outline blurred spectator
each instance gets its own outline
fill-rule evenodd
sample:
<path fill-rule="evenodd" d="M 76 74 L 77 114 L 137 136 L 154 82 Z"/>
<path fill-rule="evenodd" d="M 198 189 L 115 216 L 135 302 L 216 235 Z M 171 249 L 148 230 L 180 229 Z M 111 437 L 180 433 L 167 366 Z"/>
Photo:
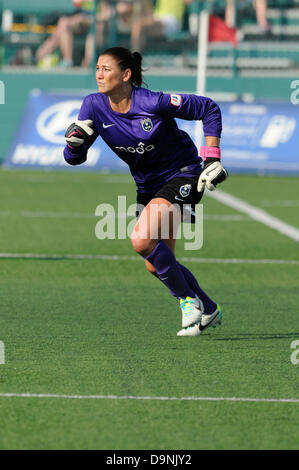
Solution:
<path fill-rule="evenodd" d="M 56 49 L 60 48 L 61 57 L 60 66 L 68 67 L 73 65 L 73 36 L 76 34 L 86 34 L 84 50 L 84 55 L 81 64 L 84 67 L 89 67 L 94 56 L 95 42 L 97 47 L 101 48 L 109 33 L 109 26 L 115 14 L 117 19 L 117 26 L 118 30 L 125 29 L 130 32 L 132 26 L 132 22 L 135 0 L 119 0 L 116 4 L 116 10 L 110 5 L 108 0 L 99 2 L 96 18 L 95 36 L 89 31 L 93 20 L 92 14 L 94 10 L 94 0 L 72 0 L 76 10 L 74 14 L 69 16 L 65 15 L 58 20 L 56 29 L 52 35 L 39 47 L 36 53 L 36 58 L 39 63 L 46 57 L 53 53 Z"/>
<path fill-rule="evenodd" d="M 115 25 L 118 33 L 121 32 L 130 33 L 135 16 L 135 13 L 139 6 L 139 4 L 144 0 L 118 0 L 115 6 L 111 6 L 106 2 L 102 2 L 101 11 L 97 17 L 96 30 L 96 44 L 98 48 L 102 48 L 107 41 L 109 37 L 110 32 L 110 28 L 115 27 L 111 24 L 115 21 L 116 23 Z M 88 61 L 86 61 L 85 65 L 88 65 Z"/>
<path fill-rule="evenodd" d="M 96 20 L 95 37 L 91 34 L 86 37 L 85 50 L 84 58 L 82 62 L 82 67 L 87 67 L 91 64 L 94 54 L 95 42 L 97 48 L 101 49 L 109 37 L 109 28 L 111 27 L 114 19 L 116 22 L 117 33 L 122 32 L 130 33 L 134 19 L 135 11 L 135 4 L 139 3 L 140 0 L 118 0 L 115 6 L 111 6 L 108 1 L 102 1 L 100 7 Z"/>
<path fill-rule="evenodd" d="M 157 0 L 154 7 L 152 0 L 147 0 L 144 10 L 144 15 L 133 23 L 131 35 L 131 50 L 142 52 L 145 47 L 148 38 L 153 37 L 162 37 L 182 31 L 184 11 L 186 3 L 190 4 L 190 0 Z"/>
<path fill-rule="evenodd" d="M 67 15 L 60 17 L 55 30 L 36 51 L 36 58 L 39 63 L 41 61 L 47 56 L 53 53 L 58 47 L 60 50 L 62 59 L 60 63 L 61 66 L 68 67 L 73 65 L 73 34 L 87 34 L 92 23 L 92 15 L 94 7 L 94 0 L 72 0 L 73 3 L 76 9 L 74 14 L 67 16 Z M 91 41 L 90 35 L 86 37 L 85 56 Z M 84 57 L 82 62 L 86 62 L 86 57 Z"/>
<path fill-rule="evenodd" d="M 267 20 L 267 0 L 254 0 L 253 3 L 256 13 L 257 24 L 262 32 L 267 32 L 270 30 L 270 26 Z M 236 0 L 226 0 L 225 19 L 227 26 L 232 27 L 236 27 L 235 22 L 236 12 L 235 10 Z M 242 3 L 244 4 L 245 2 L 238 1 L 238 7 L 242 7 Z"/>

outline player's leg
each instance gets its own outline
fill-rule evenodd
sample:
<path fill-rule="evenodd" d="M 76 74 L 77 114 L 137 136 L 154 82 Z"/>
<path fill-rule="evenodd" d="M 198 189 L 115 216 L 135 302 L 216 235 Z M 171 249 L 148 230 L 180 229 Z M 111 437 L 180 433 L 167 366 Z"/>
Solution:
<path fill-rule="evenodd" d="M 182 322 L 182 326 L 186 327 L 200 320 L 203 308 L 202 304 L 186 280 L 178 264 L 174 254 L 174 242 L 165 242 L 166 239 L 173 240 L 181 220 L 181 212 L 179 208 L 163 198 L 153 198 L 147 205 L 142 212 L 132 233 L 131 239 L 134 250 L 142 256 L 149 263 L 148 266 L 171 292 L 175 296 L 180 299 L 180 303 L 183 315 Z M 154 270 L 150 267 L 153 266 Z"/>
<path fill-rule="evenodd" d="M 197 192 L 197 178 L 190 178 L 180 177 L 174 179 L 167 183 L 160 189 L 155 197 L 166 199 L 174 204 L 180 209 L 182 215 L 179 221 L 183 221 L 186 223 L 195 223 L 196 221 L 195 205 L 200 202 L 202 195 Z M 208 315 L 216 311 L 217 305 L 203 290 L 199 285 L 195 277 L 191 272 L 191 271 L 181 264 L 177 263 L 191 289 L 197 295 L 204 305 L 205 314 Z M 170 226 L 171 230 L 163 239 L 166 244 L 172 250 L 173 254 L 175 250 L 175 245 L 179 223 L 177 223 L 176 227 Z M 154 266 L 147 259 L 145 262 L 148 270 L 150 272 L 158 277 Z M 148 203 L 151 199 L 142 197 L 140 202 L 142 202 L 141 208 Z M 180 207 L 177 205 L 179 200 Z"/>
<path fill-rule="evenodd" d="M 175 248 L 176 238 L 174 238 L 174 234 L 171 234 L 169 238 L 165 239 L 164 240 L 165 243 L 174 254 L 175 252 Z M 145 260 L 145 266 L 149 273 L 150 273 L 159 278 L 159 277 L 154 266 L 146 259 Z"/>
<path fill-rule="evenodd" d="M 222 315 L 221 307 L 213 301 L 199 285 L 195 277 L 190 270 L 178 262 L 178 265 L 183 273 L 185 279 L 198 297 L 202 302 L 204 306 L 200 323 L 183 329 L 178 332 L 178 336 L 197 336 L 204 330 L 209 327 L 215 327 L 217 323 L 221 325 Z M 155 268 L 148 260 L 145 260 L 145 264 L 148 271 L 160 280 Z M 174 254 L 176 241 L 175 237 L 164 241 Z M 171 290 L 172 295 L 176 296 Z"/>

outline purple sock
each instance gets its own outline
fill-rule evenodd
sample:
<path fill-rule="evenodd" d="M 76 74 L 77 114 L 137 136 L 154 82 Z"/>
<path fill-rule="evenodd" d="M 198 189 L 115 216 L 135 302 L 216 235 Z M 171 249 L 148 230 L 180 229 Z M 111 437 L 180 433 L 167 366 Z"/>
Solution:
<path fill-rule="evenodd" d="M 178 264 L 184 276 L 186 281 L 199 298 L 203 302 L 205 310 L 205 314 L 209 314 L 213 313 L 216 309 L 217 308 L 217 304 L 201 289 L 196 279 L 192 273 L 184 266 L 179 263 Z"/>
<path fill-rule="evenodd" d="M 194 298 L 195 294 L 189 284 L 186 280 L 182 271 L 179 267 L 179 265 L 173 253 L 163 240 L 159 240 L 159 242 L 151 253 L 145 258 L 154 266 L 161 282 L 167 287 L 169 288 L 173 295 L 179 298 L 185 298 L 188 296 Z"/>

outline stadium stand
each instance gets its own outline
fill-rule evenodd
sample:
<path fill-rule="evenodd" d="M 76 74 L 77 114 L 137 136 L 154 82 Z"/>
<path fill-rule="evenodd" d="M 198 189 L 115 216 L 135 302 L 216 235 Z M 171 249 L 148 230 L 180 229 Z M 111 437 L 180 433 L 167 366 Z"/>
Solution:
<path fill-rule="evenodd" d="M 246 76 L 292 76 L 298 74 L 299 64 L 299 0 L 277 0 L 268 2 L 267 19 L 272 28 L 267 32 L 262 32 L 257 25 L 255 12 L 251 1 L 243 2 L 244 8 L 237 10 L 237 25 L 239 41 L 237 46 L 233 47 L 229 42 L 210 42 L 207 65 L 208 69 L 208 74 L 218 76 L 220 72 L 225 76 L 235 75 Z M 197 44 L 197 35 L 192 35 L 188 26 L 188 16 L 196 14 L 197 4 L 193 1 L 186 12 L 186 19 L 183 31 L 179 34 L 168 37 L 164 41 L 152 39 L 145 51 L 149 64 L 161 67 L 165 61 L 169 67 L 171 55 L 176 64 L 191 68 L 196 67 Z M 224 19 L 224 0 L 215 0 L 212 13 Z"/>
<path fill-rule="evenodd" d="M 254 11 L 251 4 L 239 14 L 239 30 L 242 36 L 242 40 L 238 45 L 235 52 L 235 64 L 237 71 L 240 76 L 292 76 L 298 74 L 299 62 L 299 46 L 298 42 L 299 32 L 299 4 L 298 0 L 282 0 L 268 1 L 267 19 L 272 28 L 266 33 L 260 30 L 256 22 Z M 215 55 L 220 49 L 219 45 L 215 45 L 211 51 L 211 56 Z"/>
<path fill-rule="evenodd" d="M 243 4 L 242 8 L 237 9 L 237 25 L 239 42 L 235 48 L 229 42 L 213 42 L 209 44 L 208 67 L 208 74 L 218 76 L 220 72 L 224 75 L 239 74 L 243 76 L 291 76 L 298 73 L 299 63 L 299 0 L 277 0 L 268 2 L 267 19 L 272 28 L 267 32 L 261 31 L 257 25 L 255 12 L 251 1 L 235 2 L 239 5 Z M 198 10 L 198 4 L 195 0 L 186 8 L 184 24 L 181 32 L 162 38 L 151 38 L 144 52 L 148 63 L 153 66 L 169 66 L 173 64 L 191 68 L 196 67 L 197 45 L 197 37 L 190 29 L 190 16 L 194 20 Z M 211 12 L 224 20 L 225 0 L 214 0 Z M 122 45 L 129 45 L 129 38 L 125 35 L 120 35 L 119 39 Z"/>
<path fill-rule="evenodd" d="M 2 61 L 4 65 L 12 64 L 13 65 L 32 65 L 35 51 L 48 35 L 54 31 L 56 23 L 59 17 L 65 14 L 72 14 L 75 10 L 74 6 L 70 0 L 51 0 L 51 2 L 42 2 L 38 0 L 27 0 L 25 3 L 18 0 L 0 0 L 0 4 L 2 13 L 1 26 Z"/>
<path fill-rule="evenodd" d="M 237 25 L 239 41 L 236 47 L 227 42 L 211 42 L 209 48 L 207 73 L 211 76 L 232 76 L 271 76 L 284 77 L 298 75 L 299 63 L 299 0 L 268 0 L 267 19 L 272 28 L 267 32 L 262 32 L 257 25 L 255 12 L 251 0 L 236 1 L 237 9 Z M 2 64 L 7 65 L 17 62 L 18 53 L 22 52 L 22 62 L 26 65 L 32 65 L 32 58 L 37 47 L 53 29 L 55 25 L 54 19 L 56 14 L 72 13 L 74 8 L 70 0 L 53 0 L 49 2 L 41 2 L 37 0 L 29 0 L 22 2 L 15 0 L 0 0 L 2 8 Z M 196 67 L 197 45 L 197 36 L 191 27 L 190 18 L 195 18 L 202 3 L 195 0 L 186 7 L 182 31 L 164 37 L 150 38 L 144 51 L 148 66 L 169 67 L 185 67 L 191 70 Z M 120 45 L 130 47 L 130 29 L 124 31 L 120 30 L 107 34 L 106 41 L 101 47 L 111 46 L 111 38 Z M 225 0 L 215 0 L 208 3 L 213 6 L 211 13 L 224 19 Z M 78 43 L 77 51 L 83 45 Z"/>

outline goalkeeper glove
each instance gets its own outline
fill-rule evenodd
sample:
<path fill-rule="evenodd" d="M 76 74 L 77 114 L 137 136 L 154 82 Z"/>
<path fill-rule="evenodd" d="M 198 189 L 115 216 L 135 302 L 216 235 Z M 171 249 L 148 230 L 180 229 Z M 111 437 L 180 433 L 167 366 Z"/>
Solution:
<path fill-rule="evenodd" d="M 91 137 L 93 135 L 94 131 L 91 126 L 92 126 L 93 122 L 92 120 L 85 120 L 83 121 L 77 120 L 69 126 L 66 131 L 65 135 L 67 144 L 72 148 L 75 148 L 80 146 L 87 142 Z"/>
<path fill-rule="evenodd" d="M 203 170 L 199 177 L 198 184 L 197 188 L 198 192 L 203 192 L 205 185 L 210 191 L 214 191 L 216 189 L 216 185 L 224 181 L 228 177 L 228 173 L 223 167 L 220 161 L 220 148 L 216 147 L 201 147 L 200 153 L 204 160 L 204 165 Z"/>

